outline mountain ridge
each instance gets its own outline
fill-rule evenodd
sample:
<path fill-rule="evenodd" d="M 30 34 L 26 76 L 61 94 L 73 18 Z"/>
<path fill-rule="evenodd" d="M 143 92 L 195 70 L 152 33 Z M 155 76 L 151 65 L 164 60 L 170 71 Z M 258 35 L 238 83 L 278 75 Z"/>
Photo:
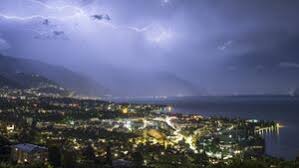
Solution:
<path fill-rule="evenodd" d="M 48 79 L 67 89 L 74 91 L 78 94 L 81 95 L 96 96 L 100 96 L 104 94 L 107 90 L 102 86 L 94 80 L 83 75 L 72 71 L 60 66 L 52 65 L 39 61 L 21 58 L 6 56 L 0 54 L 0 76 L 8 82 L 11 82 L 15 84 L 12 80 L 7 77 L 10 76 L 14 76 L 21 73 L 28 74 L 33 74 L 40 75 Z"/>

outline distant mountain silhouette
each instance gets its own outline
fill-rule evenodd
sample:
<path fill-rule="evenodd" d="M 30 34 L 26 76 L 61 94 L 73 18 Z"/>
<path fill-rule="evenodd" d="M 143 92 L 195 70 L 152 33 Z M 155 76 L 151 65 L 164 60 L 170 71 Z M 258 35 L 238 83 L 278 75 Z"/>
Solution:
<path fill-rule="evenodd" d="M 152 72 L 136 71 L 114 70 L 116 71 L 109 71 L 110 78 L 106 77 L 104 81 L 111 91 L 113 95 L 122 96 L 193 96 L 204 95 L 208 92 L 205 89 L 197 86 L 191 82 L 176 74 L 171 72 L 159 71 Z M 106 74 L 101 74 L 102 77 Z M 109 83 L 106 81 L 110 80 Z"/>
<path fill-rule="evenodd" d="M 79 94 L 83 95 L 87 95 L 98 96 L 105 94 L 105 89 L 99 84 L 93 80 L 85 76 L 71 71 L 63 67 L 51 65 L 37 61 L 26 59 L 11 57 L 0 55 L 0 86 L 4 86 L 8 84 L 12 87 L 20 88 L 24 88 L 38 85 L 44 82 L 52 83 L 53 84 L 57 84 L 67 89 L 72 90 Z M 31 75 L 35 73 L 37 75 Z"/>
<path fill-rule="evenodd" d="M 5 73 L 1 73 L 0 76 L 0 87 L 6 87 L 23 89 L 32 88 L 36 88 L 43 87 L 49 85 L 56 86 L 58 87 L 59 85 L 52 81 L 46 78 L 39 75 L 29 74 L 19 73 L 9 74 Z"/>
<path fill-rule="evenodd" d="M 206 92 L 203 88 L 197 87 L 189 81 L 184 79 L 180 77 L 175 74 L 167 72 L 160 72 L 160 73 L 156 75 L 156 80 L 158 85 L 165 86 L 162 88 L 157 89 L 159 90 L 155 90 L 159 93 L 164 93 L 164 95 L 172 95 L 169 93 L 175 93 L 174 96 L 196 96 L 205 94 Z"/>

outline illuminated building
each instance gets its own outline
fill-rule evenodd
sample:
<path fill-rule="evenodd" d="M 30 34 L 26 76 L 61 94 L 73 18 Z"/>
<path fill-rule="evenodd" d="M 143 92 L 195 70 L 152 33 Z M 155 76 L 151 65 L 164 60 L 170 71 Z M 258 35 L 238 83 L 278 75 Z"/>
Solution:
<path fill-rule="evenodd" d="M 128 112 L 128 108 L 123 108 L 122 111 L 123 114 L 127 114 Z"/>
<path fill-rule="evenodd" d="M 48 160 L 48 149 L 44 147 L 39 146 L 32 144 L 28 144 L 24 143 L 26 144 L 19 144 L 12 146 L 11 151 L 11 159 L 13 162 L 22 163 L 43 162 L 44 162 Z"/>

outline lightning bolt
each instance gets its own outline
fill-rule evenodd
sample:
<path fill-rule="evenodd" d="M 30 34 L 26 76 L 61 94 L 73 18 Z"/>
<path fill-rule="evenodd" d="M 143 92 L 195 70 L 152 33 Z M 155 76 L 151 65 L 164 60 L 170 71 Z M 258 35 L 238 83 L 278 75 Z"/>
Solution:
<path fill-rule="evenodd" d="M 42 20 L 47 19 L 55 20 L 60 21 L 66 21 L 75 18 L 80 17 L 84 18 L 89 19 L 91 18 L 89 14 L 88 14 L 82 9 L 76 6 L 68 5 L 63 6 L 59 7 L 51 6 L 45 3 L 35 0 L 26 0 L 33 3 L 45 9 L 56 11 L 60 12 L 66 9 L 71 9 L 74 13 L 68 16 L 59 17 L 43 15 L 39 15 L 23 16 L 8 15 L 3 13 L 0 13 L 0 18 L 3 18 L 7 20 L 10 20 L 22 22 L 26 22 L 31 20 L 40 19 Z M 99 21 L 96 23 L 110 27 L 114 29 L 118 29 L 121 27 L 108 22 L 103 21 Z"/>
<path fill-rule="evenodd" d="M 59 17 L 57 16 L 39 15 L 23 16 L 9 15 L 0 12 L 0 19 L 3 18 L 3 19 L 15 21 L 20 22 L 25 22 L 33 20 L 38 19 L 44 20 L 47 19 L 59 21 L 66 21 L 80 17 L 80 18 L 91 19 L 92 14 L 91 16 L 85 11 L 81 8 L 73 5 L 67 5 L 58 7 L 56 6 L 52 6 L 37 0 L 25 0 L 39 6 L 40 7 L 44 9 L 60 12 L 65 10 L 67 9 L 71 9 L 72 13 L 67 16 Z M 106 26 L 107 26 L 113 29 L 119 29 L 133 31 L 137 33 L 140 33 L 145 34 L 148 36 L 153 36 L 150 34 L 148 34 L 151 29 L 151 28 L 156 27 L 152 24 L 150 24 L 144 27 L 138 28 L 139 27 L 127 26 L 119 25 L 104 21 L 97 21 L 96 24 L 100 24 Z M 152 41 L 160 42 L 164 36 L 166 37 L 170 36 L 166 33 L 162 31 L 159 36 L 154 39 L 148 39 Z M 46 31 L 41 31 L 31 30 L 40 35 L 44 35 Z"/>
<path fill-rule="evenodd" d="M 27 0 L 40 6 L 44 8 L 45 9 L 47 9 L 60 12 L 66 9 L 72 9 L 75 13 L 71 15 L 62 17 L 47 16 L 41 15 L 22 16 L 7 15 L 3 13 L 0 13 L 0 17 L 1 17 L 8 20 L 27 21 L 29 20 L 40 19 L 46 19 L 63 20 L 61 21 L 66 20 L 80 16 L 83 16 L 88 17 L 88 16 L 84 11 L 84 10 L 80 8 L 75 6 L 67 5 L 60 7 L 56 7 L 48 5 L 39 1 L 33 0 Z"/>
<path fill-rule="evenodd" d="M 144 32 L 148 30 L 148 28 L 152 25 L 148 25 L 150 26 L 147 26 L 140 28 L 130 26 L 128 27 L 127 28 L 134 31 L 139 32 Z"/>
<path fill-rule="evenodd" d="M 41 15 L 21 16 L 9 15 L 2 13 L 0 13 L 0 18 L 3 18 L 7 20 L 24 21 L 24 22 L 36 19 L 47 19 L 64 21 L 81 16 L 84 17 L 89 18 L 90 16 L 84 10 L 80 8 L 75 6 L 67 5 L 60 7 L 51 6 L 47 4 L 37 0 L 26 0 L 28 1 L 38 5 L 43 8 L 46 9 L 57 11 L 62 11 L 66 9 L 71 9 L 76 12 L 75 13 L 71 15 L 62 17 L 58 17 Z M 128 29 L 132 31 L 134 31 L 138 33 L 146 32 L 152 25 L 149 25 L 142 28 L 133 27 L 129 26 L 118 26 L 111 23 L 105 22 L 99 22 L 104 25 L 109 26 L 114 29 L 118 29 L 123 28 Z"/>
<path fill-rule="evenodd" d="M 48 5 L 45 3 L 43 3 L 37 0 L 26 0 L 31 2 L 37 4 L 45 8 L 49 9 L 58 10 L 62 10 L 66 8 L 72 8 L 76 10 L 80 13 L 84 13 L 82 9 L 78 7 L 74 6 L 67 5 L 62 7 L 56 7 Z"/>

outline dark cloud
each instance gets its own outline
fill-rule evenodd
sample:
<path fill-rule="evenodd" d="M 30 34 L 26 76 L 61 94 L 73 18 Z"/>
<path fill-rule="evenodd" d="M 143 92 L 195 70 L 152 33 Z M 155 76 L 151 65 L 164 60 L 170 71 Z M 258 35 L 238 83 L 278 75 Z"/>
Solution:
<path fill-rule="evenodd" d="M 55 30 L 53 31 L 37 32 L 37 35 L 34 35 L 34 39 L 45 40 L 69 40 L 69 39 L 65 33 L 64 31 L 59 31 Z"/>
<path fill-rule="evenodd" d="M 212 93 L 227 94 L 231 93 L 284 92 L 287 88 L 299 85 L 297 64 L 299 63 L 299 26 L 298 17 L 299 1 L 262 0 L 248 0 L 244 1 L 234 0 L 219 1 L 215 0 L 150 0 L 124 0 L 118 1 L 104 0 L 100 1 L 88 0 L 63 0 L 60 7 L 69 6 L 59 10 L 55 5 L 42 10 L 43 4 L 52 5 L 57 1 L 42 0 L 40 4 L 16 7 L 13 0 L 2 0 L 0 4 L 0 14 L 3 14 L 0 21 L 0 31 L 10 43 L 12 55 L 21 57 L 25 56 L 54 64 L 62 64 L 69 68 L 80 71 L 117 90 L 126 90 L 127 95 L 135 89 L 146 85 L 150 88 L 154 88 L 154 83 L 160 83 L 161 90 L 170 84 L 160 79 L 159 74 L 166 72 L 186 81 L 195 88 L 203 88 Z M 147 89 L 149 95 L 153 89 Z M 34 19 L 29 16 L 40 16 Z M 70 39 L 65 41 L 60 39 Z"/>
<path fill-rule="evenodd" d="M 280 62 L 279 65 L 279 67 L 286 68 L 299 68 L 299 63 L 293 62 Z"/>
<path fill-rule="evenodd" d="M 102 14 L 94 14 L 96 15 L 92 15 L 91 17 L 96 20 L 103 20 L 110 21 L 111 19 L 109 15 L 105 14 L 106 15 Z"/>
<path fill-rule="evenodd" d="M 53 34 L 56 36 L 60 36 L 65 34 L 64 31 L 53 31 Z"/>
<path fill-rule="evenodd" d="M 44 19 L 42 23 L 44 25 L 48 25 L 46 26 L 50 25 L 50 23 L 49 19 Z"/>

